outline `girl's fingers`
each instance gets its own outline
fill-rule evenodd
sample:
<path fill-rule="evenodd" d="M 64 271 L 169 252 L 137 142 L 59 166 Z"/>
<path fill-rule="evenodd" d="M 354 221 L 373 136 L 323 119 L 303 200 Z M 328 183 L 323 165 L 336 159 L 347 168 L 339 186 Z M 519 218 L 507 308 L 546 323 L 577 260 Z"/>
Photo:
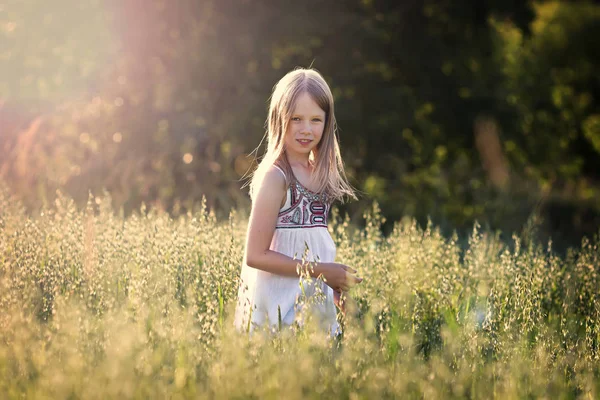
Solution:
<path fill-rule="evenodd" d="M 354 274 L 358 271 L 348 266 L 342 264 L 342 265 L 345 270 L 350 272 Z"/>
<path fill-rule="evenodd" d="M 339 286 L 335 288 L 331 288 L 335 291 L 340 292 L 347 292 L 353 286 L 363 281 L 363 278 L 357 277 L 353 275 L 349 274 L 347 274 L 346 281 Z"/>

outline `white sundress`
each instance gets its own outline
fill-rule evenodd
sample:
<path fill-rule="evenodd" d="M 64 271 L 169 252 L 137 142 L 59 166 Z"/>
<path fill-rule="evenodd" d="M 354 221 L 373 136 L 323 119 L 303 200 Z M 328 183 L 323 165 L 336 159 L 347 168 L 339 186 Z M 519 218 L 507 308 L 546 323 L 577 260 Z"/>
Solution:
<path fill-rule="evenodd" d="M 327 229 L 327 216 L 331 205 L 322 196 L 307 189 L 292 176 L 286 195 L 286 202 L 280 209 L 270 249 L 301 261 L 307 246 L 308 248 L 307 261 L 333 262 L 336 254 L 335 244 Z M 296 301 L 303 295 L 300 283 L 301 278 L 278 275 L 250 267 L 245 262 L 242 266 L 234 323 L 238 330 L 251 332 L 257 327 L 267 323 L 274 329 L 280 324 L 290 327 L 296 319 L 301 326 L 302 319 L 296 317 L 305 305 Z M 338 323 L 332 288 L 324 283 L 313 278 L 302 279 L 304 293 L 307 298 L 313 296 L 319 287 L 324 295 L 319 301 L 311 303 L 310 311 L 315 313 L 322 326 L 332 336 L 338 335 L 340 327 Z M 285 172 L 275 166 L 285 176 Z"/>

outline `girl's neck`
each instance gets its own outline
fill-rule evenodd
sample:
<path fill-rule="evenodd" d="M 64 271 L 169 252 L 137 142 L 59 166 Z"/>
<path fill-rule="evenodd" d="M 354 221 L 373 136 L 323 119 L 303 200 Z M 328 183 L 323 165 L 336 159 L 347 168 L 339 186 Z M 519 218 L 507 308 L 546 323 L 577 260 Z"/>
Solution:
<path fill-rule="evenodd" d="M 290 166 L 296 166 L 309 170 L 311 169 L 313 164 L 308 156 L 304 156 L 304 155 L 301 156 L 291 155 L 287 152 L 286 155 L 287 159 Z"/>
<path fill-rule="evenodd" d="M 314 178 L 313 174 L 314 168 L 314 164 L 309 157 L 292 157 L 288 154 L 286 154 L 288 162 L 292 170 L 292 174 L 294 179 L 299 182 L 301 186 L 307 189 L 312 192 L 317 192 L 318 189 L 314 182 Z"/>

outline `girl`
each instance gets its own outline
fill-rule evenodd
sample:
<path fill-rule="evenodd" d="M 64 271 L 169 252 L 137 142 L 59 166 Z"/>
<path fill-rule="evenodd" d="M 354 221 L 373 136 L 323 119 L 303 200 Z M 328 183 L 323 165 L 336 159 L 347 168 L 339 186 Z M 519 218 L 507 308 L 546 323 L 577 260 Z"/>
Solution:
<path fill-rule="evenodd" d="M 267 123 L 267 150 L 250 182 L 252 205 L 234 323 L 239 330 L 252 330 L 257 326 L 268 324 L 274 328 L 281 324 L 289 326 L 296 320 L 302 306 L 297 300 L 303 294 L 309 298 L 320 291 L 324 300 L 311 307 L 332 336 L 339 332 L 334 303 L 339 306 L 340 294 L 363 280 L 355 275 L 356 271 L 348 266 L 334 262 L 336 247 L 327 229 L 327 216 L 332 202 L 348 196 L 357 199 L 346 178 L 336 135 L 333 95 L 322 76 L 314 69 L 297 69 L 285 75 L 275 86 L 271 98 Z M 323 277 L 325 281 L 299 278 L 297 266 L 303 254 L 313 268 L 308 270 L 311 278 Z"/>

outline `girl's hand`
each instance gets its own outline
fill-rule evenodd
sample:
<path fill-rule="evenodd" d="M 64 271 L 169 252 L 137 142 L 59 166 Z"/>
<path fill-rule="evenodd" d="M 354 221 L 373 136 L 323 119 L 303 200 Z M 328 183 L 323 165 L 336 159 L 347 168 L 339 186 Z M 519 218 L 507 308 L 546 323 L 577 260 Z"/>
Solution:
<path fill-rule="evenodd" d="M 357 271 L 350 267 L 343 264 L 335 263 L 325 263 L 325 269 L 323 273 L 325 279 L 325 283 L 335 291 L 342 292 L 348 291 L 353 286 L 358 283 L 362 282 L 362 278 L 360 278 L 355 275 Z"/>

